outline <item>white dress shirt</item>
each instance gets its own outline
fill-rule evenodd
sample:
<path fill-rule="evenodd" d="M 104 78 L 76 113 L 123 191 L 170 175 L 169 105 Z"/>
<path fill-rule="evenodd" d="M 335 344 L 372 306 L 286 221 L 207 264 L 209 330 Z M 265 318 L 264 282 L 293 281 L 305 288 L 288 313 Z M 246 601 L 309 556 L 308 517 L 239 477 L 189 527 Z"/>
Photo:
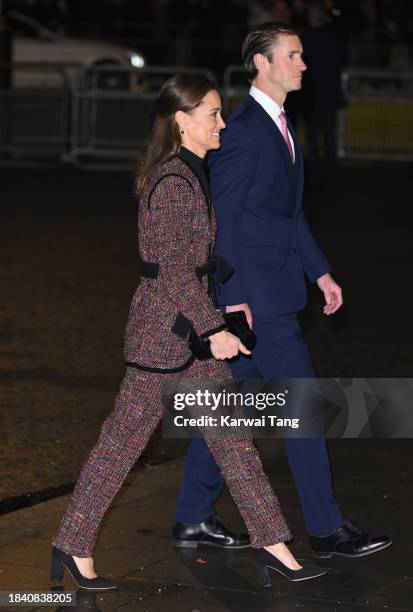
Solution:
<path fill-rule="evenodd" d="M 250 86 L 249 95 L 251 95 L 262 107 L 273 120 L 282 134 L 281 125 L 279 117 L 280 113 L 284 111 L 284 108 L 279 106 L 274 100 L 261 90 L 254 86 Z M 294 162 L 295 160 L 295 154 L 294 143 L 290 133 L 288 129 L 288 136 L 292 147 Z"/>

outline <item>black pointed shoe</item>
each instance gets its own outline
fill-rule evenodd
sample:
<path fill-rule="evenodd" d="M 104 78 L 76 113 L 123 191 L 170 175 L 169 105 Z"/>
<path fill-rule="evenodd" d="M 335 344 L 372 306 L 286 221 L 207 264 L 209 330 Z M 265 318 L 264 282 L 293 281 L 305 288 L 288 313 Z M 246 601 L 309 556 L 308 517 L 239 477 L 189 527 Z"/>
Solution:
<path fill-rule="evenodd" d="M 118 588 L 118 584 L 115 582 L 99 576 L 95 578 L 91 579 L 84 577 L 80 572 L 72 556 L 65 553 L 61 550 L 53 546 L 51 563 L 50 580 L 60 582 L 62 581 L 64 568 L 66 568 L 74 581 L 80 588 L 92 591 L 112 590 Z"/>
<path fill-rule="evenodd" d="M 346 520 L 343 525 L 330 534 L 325 536 L 310 536 L 310 542 L 313 554 L 316 558 L 331 558 L 333 555 L 353 558 L 360 557 L 375 553 L 388 547 L 392 544 L 392 539 L 387 536 L 372 536 L 363 532 L 349 520 Z"/>
<path fill-rule="evenodd" d="M 250 547 L 250 537 L 246 534 L 237 534 L 226 528 L 217 516 L 213 515 L 203 522 L 199 523 L 193 523 L 179 522 L 175 523 L 172 529 L 173 545 L 177 547 L 188 548 L 195 548 L 199 545 L 205 545 L 231 549 L 240 549 Z"/>
<path fill-rule="evenodd" d="M 328 571 L 327 569 L 318 567 L 314 565 L 305 566 L 298 570 L 293 570 L 284 565 L 284 564 L 273 555 L 264 549 L 253 550 L 258 578 L 262 586 L 266 588 L 271 587 L 271 581 L 269 569 L 273 569 L 291 581 L 296 582 L 313 579 L 325 575 Z"/>

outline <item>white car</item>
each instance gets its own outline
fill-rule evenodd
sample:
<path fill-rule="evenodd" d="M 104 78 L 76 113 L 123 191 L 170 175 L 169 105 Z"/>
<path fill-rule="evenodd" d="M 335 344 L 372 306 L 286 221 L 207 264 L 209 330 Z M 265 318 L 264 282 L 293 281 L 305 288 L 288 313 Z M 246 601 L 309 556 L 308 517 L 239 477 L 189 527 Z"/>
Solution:
<path fill-rule="evenodd" d="M 54 87 L 66 77 L 73 84 L 74 75 L 80 72 L 79 68 L 90 67 L 116 67 L 113 71 L 101 74 L 107 79 L 103 83 L 103 87 L 114 88 L 118 87 L 120 82 L 125 83 L 125 74 L 118 70 L 123 67 L 127 69 L 143 69 L 146 63 L 142 54 L 132 49 L 100 40 L 72 38 L 57 34 L 33 19 L 17 11 L 10 11 L 9 15 L 15 30 L 19 31 L 19 25 L 24 27 L 26 36 L 15 35 L 13 42 L 13 61 L 16 65 L 13 76 L 14 87 Z M 77 65 L 79 70 L 74 70 Z M 57 67 L 63 66 L 62 70 Z"/>

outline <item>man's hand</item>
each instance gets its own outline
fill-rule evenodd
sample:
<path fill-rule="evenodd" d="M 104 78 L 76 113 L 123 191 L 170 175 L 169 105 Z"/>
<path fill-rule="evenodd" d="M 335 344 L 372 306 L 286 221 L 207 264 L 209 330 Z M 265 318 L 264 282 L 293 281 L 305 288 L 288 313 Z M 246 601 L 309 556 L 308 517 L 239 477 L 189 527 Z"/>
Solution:
<path fill-rule="evenodd" d="M 329 273 L 326 273 L 317 280 L 317 284 L 320 289 L 323 293 L 325 298 L 326 303 L 323 309 L 324 314 L 328 315 L 332 314 L 338 310 L 343 304 L 342 291 L 339 285 L 337 284 Z"/>
<path fill-rule="evenodd" d="M 248 324 L 251 329 L 252 329 L 253 321 L 252 314 L 248 304 L 244 303 L 242 304 L 226 306 L 225 310 L 227 313 L 232 312 L 243 310 L 245 313 Z"/>

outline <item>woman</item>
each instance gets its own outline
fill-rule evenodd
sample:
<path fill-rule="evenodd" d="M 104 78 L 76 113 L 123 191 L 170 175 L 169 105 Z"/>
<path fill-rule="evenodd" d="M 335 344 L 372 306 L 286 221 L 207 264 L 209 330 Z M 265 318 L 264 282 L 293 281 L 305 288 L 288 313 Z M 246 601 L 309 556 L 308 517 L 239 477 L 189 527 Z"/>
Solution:
<path fill-rule="evenodd" d="M 139 243 L 143 266 L 142 280 L 132 300 L 125 336 L 125 352 L 127 368 L 113 411 L 104 422 L 99 439 L 83 468 L 53 544 L 51 579 L 61 579 L 64 565 L 79 587 L 96 590 L 116 588 L 116 583 L 95 575 L 92 554 L 102 517 L 144 448 L 163 414 L 162 389 L 165 384 L 198 379 L 224 383 L 232 378 L 224 360 L 248 352 L 238 338 L 226 331 L 223 316 L 214 306 L 209 296 L 207 278 L 199 279 L 196 271 L 206 263 L 211 253 L 216 229 L 214 214 L 207 194 L 208 186 L 201 165 L 207 151 L 220 147 L 220 132 L 225 126 L 221 116 L 221 102 L 213 83 L 201 75 L 177 75 L 165 83 L 156 102 L 154 123 L 137 177 L 137 193 L 139 197 Z M 203 434 L 222 472 L 249 532 L 260 579 L 264 586 L 270 586 L 268 567 L 276 569 L 291 580 L 309 579 L 327 573 L 319 568 L 300 566 L 284 543 L 290 539 L 290 532 L 261 465 L 256 449 L 248 439 L 226 432 L 224 445 L 217 427 L 204 428 Z M 187 339 L 190 328 L 203 338 L 208 338 L 213 358 L 198 362 L 191 354 Z"/>

